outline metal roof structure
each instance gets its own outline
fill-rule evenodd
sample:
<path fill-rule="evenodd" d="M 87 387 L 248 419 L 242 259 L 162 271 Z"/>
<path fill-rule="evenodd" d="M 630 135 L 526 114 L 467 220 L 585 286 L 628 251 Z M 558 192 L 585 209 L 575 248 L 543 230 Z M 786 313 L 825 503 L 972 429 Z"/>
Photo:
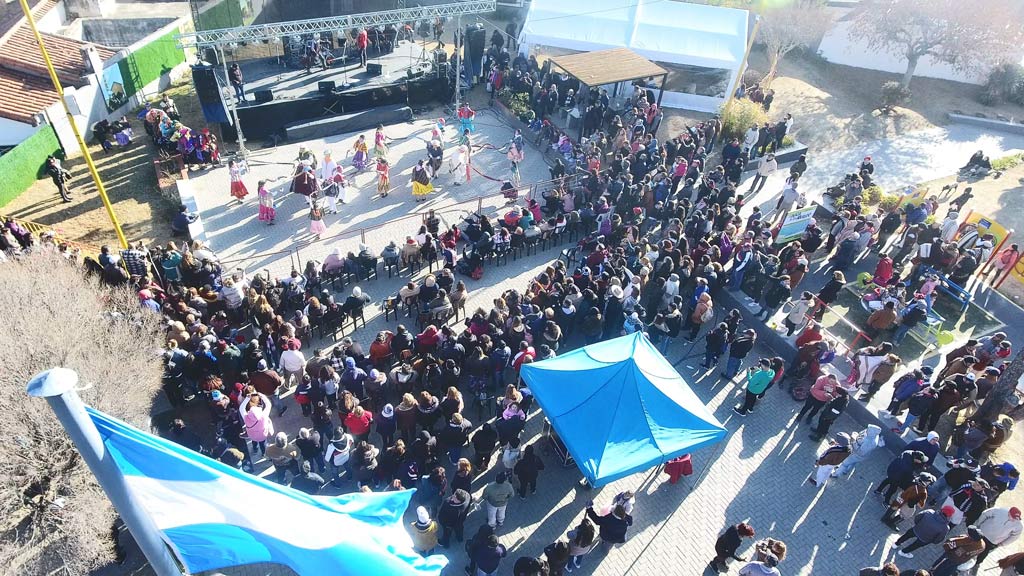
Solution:
<path fill-rule="evenodd" d="M 233 43 L 254 42 L 286 38 L 291 36 L 315 33 L 334 33 L 344 30 L 424 20 L 432 21 L 438 17 L 454 17 L 473 14 L 493 12 L 497 6 L 497 0 L 467 0 L 462 2 L 365 13 L 313 19 L 200 31 L 177 35 L 180 47 L 214 47 Z"/>

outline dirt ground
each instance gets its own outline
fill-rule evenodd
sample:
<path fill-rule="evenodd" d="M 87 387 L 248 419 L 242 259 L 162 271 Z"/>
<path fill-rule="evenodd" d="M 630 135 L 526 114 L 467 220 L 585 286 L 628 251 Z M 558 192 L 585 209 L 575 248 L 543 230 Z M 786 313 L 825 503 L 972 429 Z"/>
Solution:
<path fill-rule="evenodd" d="M 980 180 L 959 183 L 959 193 L 967 186 L 972 187 L 974 196 L 966 206 L 967 211 L 974 211 L 982 214 L 1008 229 L 1016 231 L 1008 243 L 1024 243 L 1019 235 L 1024 234 L 1024 210 L 1019 209 L 1024 203 L 1024 163 L 1008 170 L 998 178 L 988 177 Z M 1019 305 L 1024 306 L 1024 285 L 1016 275 L 1010 275 L 998 290 Z M 925 183 L 931 192 L 939 195 L 939 199 L 944 202 L 950 199 L 941 194 L 942 187 L 957 181 L 955 175 Z M 945 214 L 945 206 L 939 209 L 941 214 Z"/>
<path fill-rule="evenodd" d="M 779 74 L 771 86 L 777 92 L 769 115 L 776 118 L 788 112 L 793 114 L 795 121 L 793 133 L 797 139 L 817 151 L 847 148 L 865 140 L 877 139 L 905 132 L 946 124 L 948 112 L 958 110 L 968 114 L 981 112 L 989 116 L 1024 117 L 1024 107 L 1008 104 L 986 107 L 976 101 L 979 86 L 926 78 L 914 78 L 911 85 L 912 97 L 907 107 L 897 108 L 896 113 L 888 116 L 880 115 L 877 109 L 880 102 L 880 87 L 886 80 L 899 80 L 899 75 L 831 64 L 816 57 L 794 53 L 781 63 Z M 667 136 L 684 130 L 685 123 L 711 116 L 685 111 L 671 110 L 666 112 Z M 755 49 L 750 56 L 749 69 L 767 71 L 768 63 L 763 51 Z"/>
<path fill-rule="evenodd" d="M 90 151 L 107 191 L 115 212 L 129 241 L 142 240 L 147 243 L 166 241 L 171 236 L 169 223 L 177 207 L 161 196 L 156 185 L 156 172 L 153 162 L 157 151 L 149 141 L 139 120 L 132 120 L 135 137 L 127 149 L 115 149 L 107 155 L 99 145 L 90 145 Z M 97 193 L 82 156 L 77 150 L 67 150 L 71 158 L 63 164 L 72 172 L 72 203 L 63 203 L 49 179 L 39 180 L 16 199 L 0 209 L 0 213 L 53 227 L 60 237 L 94 247 L 104 244 L 116 245 L 117 239 L 105 209 Z M 198 128 L 205 125 L 190 84 L 182 84 L 167 90 L 178 107 L 185 125 Z M 84 138 L 91 139 L 90 127 L 80 125 Z"/>

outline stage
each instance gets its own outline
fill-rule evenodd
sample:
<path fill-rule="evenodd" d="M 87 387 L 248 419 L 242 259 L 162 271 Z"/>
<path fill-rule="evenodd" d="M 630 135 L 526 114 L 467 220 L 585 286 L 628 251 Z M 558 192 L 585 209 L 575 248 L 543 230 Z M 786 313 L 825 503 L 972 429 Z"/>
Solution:
<path fill-rule="evenodd" d="M 367 64 L 379 64 L 382 69 L 381 75 L 370 75 L 365 68 L 360 68 L 358 55 L 354 53 L 346 59 L 341 57 L 342 49 L 333 50 L 337 56 L 332 66 L 326 70 L 314 66 L 311 72 L 287 66 L 285 57 L 240 61 L 247 101 L 239 103 L 240 108 L 254 105 L 254 92 L 271 89 L 275 101 L 319 96 L 319 82 L 333 81 L 339 91 L 362 89 L 383 86 L 407 79 L 409 70 L 417 77 L 429 76 L 432 70 L 433 49 L 437 44 L 432 41 L 427 42 L 425 52 L 423 41 L 416 42 L 400 41 L 393 52 L 377 56 L 371 55 Z M 223 82 L 223 67 L 217 72 Z"/>

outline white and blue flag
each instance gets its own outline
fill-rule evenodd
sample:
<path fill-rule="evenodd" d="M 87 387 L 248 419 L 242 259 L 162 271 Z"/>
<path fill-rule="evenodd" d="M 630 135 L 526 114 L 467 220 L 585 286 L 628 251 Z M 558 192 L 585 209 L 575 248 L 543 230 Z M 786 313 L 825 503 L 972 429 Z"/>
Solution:
<path fill-rule="evenodd" d="M 143 507 L 188 570 L 193 573 L 252 563 L 269 562 L 288 566 L 299 575 L 342 575 L 437 576 L 448 562 L 443 556 L 422 557 L 412 549 L 411 540 L 403 525 L 403 515 L 414 491 L 351 494 L 335 497 L 313 496 L 258 478 L 201 455 L 172 442 L 138 430 L 97 410 L 87 409 L 110 455 L 121 471 L 136 502 Z"/>

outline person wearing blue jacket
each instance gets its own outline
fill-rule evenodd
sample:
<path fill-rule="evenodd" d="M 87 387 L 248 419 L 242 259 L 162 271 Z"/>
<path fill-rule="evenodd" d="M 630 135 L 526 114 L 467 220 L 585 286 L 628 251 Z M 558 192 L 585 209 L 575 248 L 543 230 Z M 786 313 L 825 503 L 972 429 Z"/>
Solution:
<path fill-rule="evenodd" d="M 915 450 L 905 450 L 901 454 L 891 461 L 887 469 L 887 477 L 874 489 L 874 494 L 881 495 L 885 489 L 884 502 L 888 505 L 892 497 L 897 490 L 904 490 L 912 483 L 915 476 L 925 465 L 928 458 L 926 454 Z"/>

